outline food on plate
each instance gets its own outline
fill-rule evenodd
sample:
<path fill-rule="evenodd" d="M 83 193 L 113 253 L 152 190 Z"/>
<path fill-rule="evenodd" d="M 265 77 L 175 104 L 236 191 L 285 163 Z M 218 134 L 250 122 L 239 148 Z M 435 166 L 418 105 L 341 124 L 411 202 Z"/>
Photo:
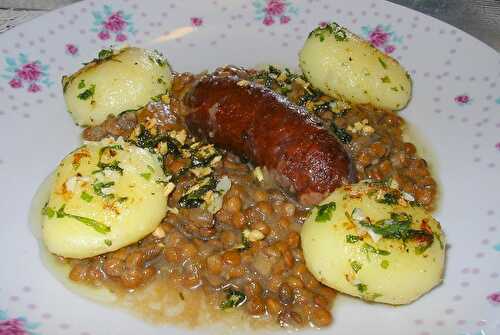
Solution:
<path fill-rule="evenodd" d="M 62 80 L 64 96 L 68 110 L 77 124 L 83 126 L 96 125 L 101 124 L 110 115 L 116 115 L 127 110 L 136 110 L 147 104 L 151 99 L 164 93 L 170 89 L 172 80 L 172 75 L 170 67 L 167 61 L 159 52 L 133 47 L 128 47 L 116 51 L 109 49 L 100 50 L 98 57 L 70 76 L 64 76 Z"/>
<path fill-rule="evenodd" d="M 207 75 L 197 81 L 184 98 L 186 124 L 196 134 L 223 148 L 248 159 L 256 165 L 266 167 L 282 187 L 295 193 L 303 204 L 309 205 L 317 203 L 338 186 L 355 180 L 355 170 L 349 156 L 338 139 L 323 127 L 319 119 L 309 113 L 306 109 L 292 103 L 277 93 L 262 85 L 253 83 L 234 75 Z"/>
<path fill-rule="evenodd" d="M 43 240 L 49 251 L 59 256 L 82 259 L 116 250 L 135 242 L 154 231 L 166 214 L 167 204 L 165 193 L 168 183 L 158 158 L 149 151 L 129 144 L 121 140 L 106 139 L 100 142 L 89 142 L 66 156 L 59 165 L 55 173 L 55 180 L 51 190 L 50 197 L 44 208 L 43 233 Z"/>
<path fill-rule="evenodd" d="M 260 71 L 245 71 L 233 68 L 224 70 L 224 72 L 237 73 L 239 76 L 266 86 L 283 95 L 292 103 L 303 106 L 312 114 L 318 116 L 322 121 L 324 127 L 337 137 L 347 151 L 355 167 L 358 179 L 394 180 L 402 190 L 413 195 L 418 202 L 431 211 L 435 205 L 438 191 L 437 184 L 432 175 L 431 169 L 426 160 L 421 157 L 415 145 L 404 139 L 406 124 L 403 118 L 390 110 L 375 108 L 369 104 L 357 105 L 342 99 L 329 96 L 311 85 L 303 75 L 295 74 L 286 69 L 279 69 L 273 66 L 269 66 L 265 69 Z"/>
<path fill-rule="evenodd" d="M 168 64 L 149 51 L 133 48 L 100 51 L 98 59 L 63 82 L 67 106 L 79 124 L 86 126 L 82 134 L 85 144 L 62 160 L 50 198 L 43 211 L 44 240 L 49 251 L 58 256 L 56 263 L 69 267 L 70 281 L 111 290 L 128 308 L 139 308 L 144 316 L 157 322 L 175 322 L 195 326 L 234 315 L 239 321 L 244 314 L 251 323 L 273 323 L 297 329 L 308 325 L 324 328 L 334 321 L 330 309 L 337 290 L 372 301 L 399 304 L 412 302 L 441 281 L 445 239 L 439 225 L 430 214 L 436 203 L 437 186 L 427 162 L 420 157 L 414 145 L 403 140 L 404 120 L 393 112 L 407 104 L 411 91 L 411 83 L 398 63 L 361 42 L 357 37 L 333 23 L 312 32 L 299 57 L 304 74 L 271 65 L 258 69 L 227 66 L 197 74 L 171 72 Z M 366 69 L 401 86 L 389 92 L 377 82 L 358 76 Z M 353 64 L 343 69 L 335 61 L 354 55 Z M 104 91 L 97 89 L 111 78 L 117 80 Z M 139 58 L 140 72 L 132 69 Z M 90 99 L 78 99 L 79 93 Z M 361 86 L 366 96 L 358 94 Z"/>
<path fill-rule="evenodd" d="M 326 93 L 334 96 L 339 95 L 356 104 L 370 104 L 378 108 L 397 110 L 404 108 L 408 103 L 411 97 L 412 85 L 410 77 L 403 67 L 395 60 L 345 28 L 335 23 L 331 23 L 319 27 L 311 32 L 300 52 L 299 64 L 304 74 L 312 85 Z"/>
<path fill-rule="evenodd" d="M 308 268 L 320 282 L 342 292 L 370 301 L 392 304 L 406 304 L 415 300 L 430 290 L 442 281 L 445 253 L 444 247 L 445 239 L 439 223 L 408 194 L 379 183 L 369 182 L 362 182 L 337 189 L 311 213 L 301 229 L 301 239 L 304 256 Z"/>

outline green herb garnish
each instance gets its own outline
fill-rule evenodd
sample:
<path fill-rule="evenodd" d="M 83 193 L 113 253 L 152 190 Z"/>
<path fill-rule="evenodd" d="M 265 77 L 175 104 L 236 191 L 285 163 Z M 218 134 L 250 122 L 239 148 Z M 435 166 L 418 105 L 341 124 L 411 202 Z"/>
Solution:
<path fill-rule="evenodd" d="M 93 198 L 93 196 L 84 191 L 83 191 L 80 196 L 81 199 L 87 202 L 91 202 Z"/>
<path fill-rule="evenodd" d="M 45 215 L 51 218 L 55 215 L 55 211 L 52 208 L 48 207 L 48 203 L 46 203 L 42 209 L 42 215 Z"/>
<path fill-rule="evenodd" d="M 397 204 L 399 199 L 399 195 L 397 191 L 393 191 L 385 193 L 382 199 L 377 199 L 376 201 L 380 203 L 391 205 L 393 205 Z"/>
<path fill-rule="evenodd" d="M 98 52 L 98 60 L 102 61 L 111 57 L 112 55 L 113 57 L 113 50 L 111 49 L 103 49 Z"/>
<path fill-rule="evenodd" d="M 390 83 L 391 81 L 389 77 L 387 76 L 385 76 L 381 78 L 381 81 L 384 83 Z"/>
<path fill-rule="evenodd" d="M 246 302 L 247 298 L 245 294 L 239 291 L 238 291 L 232 289 L 228 289 L 226 293 L 226 300 L 220 304 L 220 309 L 225 310 L 230 308 L 234 308 L 238 307 L 242 305 Z"/>
<path fill-rule="evenodd" d="M 215 189 L 217 182 L 212 176 L 204 178 L 198 183 L 199 187 L 190 192 L 185 194 L 179 199 L 178 203 L 180 207 L 185 208 L 194 208 L 199 207 L 206 201 L 202 199 L 202 196 L 209 191 Z"/>
<path fill-rule="evenodd" d="M 105 239 L 104 242 L 108 247 L 112 245 L 112 241 L 108 239 Z"/>
<path fill-rule="evenodd" d="M 346 235 L 346 242 L 349 243 L 355 243 L 361 240 L 362 239 L 358 236 L 349 234 L 350 235 Z"/>
<path fill-rule="evenodd" d="M 93 219 L 81 216 L 70 214 L 65 212 L 65 203 L 56 212 L 51 208 L 49 212 L 49 207 L 45 207 L 44 213 L 51 219 L 55 214 L 57 218 L 62 218 L 67 217 L 72 218 L 92 228 L 101 234 L 105 234 L 111 232 L 111 228 L 108 226 Z"/>
<path fill-rule="evenodd" d="M 112 170 L 116 171 L 120 173 L 120 175 L 123 175 L 123 167 L 122 169 L 119 165 L 119 161 L 115 160 L 110 163 L 106 163 L 100 162 L 96 165 L 101 169 L 93 172 L 93 174 L 100 172 L 101 172 L 106 169 Z"/>
<path fill-rule="evenodd" d="M 146 173 L 141 173 L 140 176 L 142 176 L 144 179 L 149 181 L 151 178 L 152 174 L 148 172 Z"/>
<path fill-rule="evenodd" d="M 364 243 L 361 248 L 361 251 L 365 253 L 369 260 L 369 253 L 373 253 L 379 255 L 385 256 L 390 255 L 390 252 L 385 250 L 379 249 L 378 249 L 367 243 Z"/>
<path fill-rule="evenodd" d="M 113 195 L 111 194 L 104 194 L 102 190 L 110 187 L 114 185 L 116 183 L 112 182 L 108 182 L 106 183 L 100 182 L 96 182 L 98 183 L 93 184 L 93 189 L 96 194 L 102 197 L 113 197 Z"/>
<path fill-rule="evenodd" d="M 94 93 L 95 93 L 95 89 L 96 85 L 94 84 L 93 83 L 90 87 L 78 95 L 77 97 L 82 100 L 87 100 L 92 97 L 93 97 Z"/>
<path fill-rule="evenodd" d="M 322 43 L 325 39 L 325 33 L 327 33 L 332 34 L 336 41 L 346 41 L 347 39 L 347 33 L 345 29 L 333 21 L 332 23 L 324 25 L 322 25 L 313 30 L 309 35 L 310 38 L 312 36 L 320 38 L 319 39 Z"/>
<path fill-rule="evenodd" d="M 378 60 L 382 67 L 385 69 L 387 68 L 387 64 L 379 57 L 378 56 Z"/>
<path fill-rule="evenodd" d="M 317 214 L 315 220 L 317 222 L 324 222 L 330 220 L 332 212 L 336 210 L 336 203 L 334 202 L 330 202 L 325 204 L 317 206 L 318 209 Z"/>
<path fill-rule="evenodd" d="M 361 269 L 362 268 L 362 264 L 354 260 L 350 262 L 351 267 L 355 273 L 358 273 Z"/>
<path fill-rule="evenodd" d="M 387 269 L 389 266 L 389 261 L 385 260 L 382 260 L 380 264 L 380 265 L 383 269 Z"/>
<path fill-rule="evenodd" d="M 98 160 L 101 161 L 101 159 L 103 155 L 106 150 L 123 150 L 123 147 L 119 144 L 113 144 L 115 145 L 111 145 L 103 147 L 99 150 Z"/>
<path fill-rule="evenodd" d="M 352 141 L 352 136 L 343 128 L 339 127 L 332 121 L 330 125 L 331 129 L 336 137 L 343 143 L 346 144 Z"/>
<path fill-rule="evenodd" d="M 367 290 L 367 285 L 360 283 L 356 285 L 355 285 L 360 293 L 365 293 Z"/>
<path fill-rule="evenodd" d="M 85 83 L 84 80 L 81 80 L 78 85 L 78 89 L 81 89 L 85 87 Z"/>

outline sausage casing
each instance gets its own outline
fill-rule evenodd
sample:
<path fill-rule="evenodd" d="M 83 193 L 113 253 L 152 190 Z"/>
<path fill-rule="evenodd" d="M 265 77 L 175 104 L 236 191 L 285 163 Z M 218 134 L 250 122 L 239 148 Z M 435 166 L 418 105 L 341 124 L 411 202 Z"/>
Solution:
<path fill-rule="evenodd" d="M 297 194 L 300 202 L 306 205 L 316 204 L 327 194 L 342 184 L 355 179 L 355 172 L 349 156 L 337 138 L 321 125 L 320 121 L 303 108 L 290 102 L 284 97 L 264 86 L 241 79 L 236 76 L 206 75 L 196 82 L 184 97 L 185 121 L 189 129 L 197 135 L 205 138 L 211 143 L 228 150 L 249 160 L 256 165 L 266 167 L 282 187 Z"/>

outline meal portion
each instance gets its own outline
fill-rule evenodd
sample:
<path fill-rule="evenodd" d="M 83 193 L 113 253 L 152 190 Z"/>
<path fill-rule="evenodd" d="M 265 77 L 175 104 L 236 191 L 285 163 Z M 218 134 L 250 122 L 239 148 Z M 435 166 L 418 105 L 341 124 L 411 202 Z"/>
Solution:
<path fill-rule="evenodd" d="M 402 67 L 394 60 L 334 23 L 317 28 L 310 34 L 300 54 L 301 74 L 272 66 L 261 69 L 247 69 L 225 65 L 211 73 L 175 73 L 161 54 L 136 48 L 100 51 L 99 56 L 73 75 L 63 78 L 64 94 L 70 113 L 83 130 L 84 145 L 69 154 L 59 165 L 50 196 L 43 210 L 43 237 L 46 248 L 71 269 L 68 278 L 83 285 L 106 288 L 123 298 L 152 287 L 156 295 L 153 305 L 162 299 L 162 287 L 178 293 L 181 300 L 198 299 L 189 293 L 198 291 L 213 313 L 243 313 L 268 323 L 297 329 L 305 326 L 324 327 L 332 323 L 331 306 L 338 291 L 370 301 L 392 304 L 409 304 L 442 281 L 445 237 L 438 222 L 429 213 L 435 207 L 437 187 L 425 160 L 419 157 L 414 145 L 403 140 L 404 120 L 393 111 L 405 107 L 411 96 L 411 80 Z M 193 327 L 202 321 L 201 311 L 190 322 Z"/>

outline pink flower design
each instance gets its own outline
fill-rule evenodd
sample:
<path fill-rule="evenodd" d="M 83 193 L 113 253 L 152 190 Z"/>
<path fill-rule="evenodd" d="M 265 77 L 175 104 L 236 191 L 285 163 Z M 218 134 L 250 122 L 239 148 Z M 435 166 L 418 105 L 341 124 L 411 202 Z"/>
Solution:
<path fill-rule="evenodd" d="M 39 92 L 41 89 L 41 87 L 35 83 L 32 83 L 28 88 L 28 92 L 33 93 Z"/>
<path fill-rule="evenodd" d="M 267 26 L 269 26 L 273 24 L 274 24 L 274 20 L 272 16 L 268 15 L 267 14 L 263 20 L 263 24 Z"/>
<path fill-rule="evenodd" d="M 280 22 L 281 24 L 285 24 L 289 22 L 292 19 L 288 16 L 284 16 L 286 15 L 280 17 Z"/>
<path fill-rule="evenodd" d="M 468 104 L 471 100 L 469 96 L 465 94 L 463 94 L 455 97 L 454 100 L 457 104 L 462 105 Z"/>
<path fill-rule="evenodd" d="M 191 17 L 190 20 L 192 26 L 197 27 L 201 26 L 203 23 L 203 19 L 200 17 Z"/>
<path fill-rule="evenodd" d="M 389 54 L 393 53 L 396 49 L 394 45 L 386 45 L 384 49 L 385 53 Z"/>
<path fill-rule="evenodd" d="M 22 87 L 22 81 L 18 79 L 14 78 L 9 81 L 9 84 L 11 87 L 16 89 Z"/>
<path fill-rule="evenodd" d="M 18 89 L 22 87 L 26 87 L 28 92 L 35 93 L 41 91 L 43 86 L 49 87 L 53 84 L 49 78 L 48 71 L 49 66 L 44 64 L 37 60 L 30 60 L 26 54 L 20 53 L 17 58 L 10 57 L 6 57 L 7 69 L 6 74 L 2 75 L 3 78 L 7 78 L 9 86 L 13 89 Z"/>
<path fill-rule="evenodd" d="M 500 142 L 496 143 L 495 148 L 499 150 L 500 150 Z"/>
<path fill-rule="evenodd" d="M 78 47 L 73 44 L 69 43 L 65 45 L 66 52 L 71 55 L 75 55 L 78 51 Z"/>
<path fill-rule="evenodd" d="M 320 21 L 322 22 L 318 22 L 320 23 L 318 24 L 320 28 L 324 28 L 328 26 L 329 22 L 325 21 Z"/>
<path fill-rule="evenodd" d="M 108 17 L 107 21 L 104 24 L 104 28 L 109 31 L 116 32 L 114 33 L 119 32 L 123 30 L 127 26 L 127 22 L 123 19 L 121 11 L 114 13 Z"/>
<path fill-rule="evenodd" d="M 40 78 L 41 74 L 40 68 L 38 63 L 36 62 L 32 62 L 30 63 L 24 64 L 21 68 L 16 71 L 16 75 L 22 80 L 27 81 L 36 81 Z"/>
<path fill-rule="evenodd" d="M 19 319 L 9 319 L 11 320 L 0 321 L 0 334 L 5 335 L 29 335 L 29 332 L 25 330 L 23 321 Z"/>
<path fill-rule="evenodd" d="M 286 8 L 286 4 L 281 0 L 270 0 L 267 4 L 266 8 L 265 10 L 268 15 L 273 16 L 280 16 L 284 13 Z"/>
<path fill-rule="evenodd" d="M 127 40 L 127 36 L 124 34 L 120 34 L 122 33 L 118 34 L 117 34 L 115 38 L 116 41 L 118 42 L 122 42 Z"/>
<path fill-rule="evenodd" d="M 100 33 L 99 31 L 98 37 L 102 40 L 106 40 L 110 38 L 110 35 L 108 31 L 101 31 Z"/>
<path fill-rule="evenodd" d="M 382 46 L 387 42 L 389 38 L 389 34 L 384 31 L 381 26 L 377 26 L 369 35 L 369 39 L 372 45 L 376 47 L 378 47 Z"/>
<path fill-rule="evenodd" d="M 495 292 L 487 296 L 487 298 L 492 304 L 496 305 L 500 304 L 500 292 Z"/>

